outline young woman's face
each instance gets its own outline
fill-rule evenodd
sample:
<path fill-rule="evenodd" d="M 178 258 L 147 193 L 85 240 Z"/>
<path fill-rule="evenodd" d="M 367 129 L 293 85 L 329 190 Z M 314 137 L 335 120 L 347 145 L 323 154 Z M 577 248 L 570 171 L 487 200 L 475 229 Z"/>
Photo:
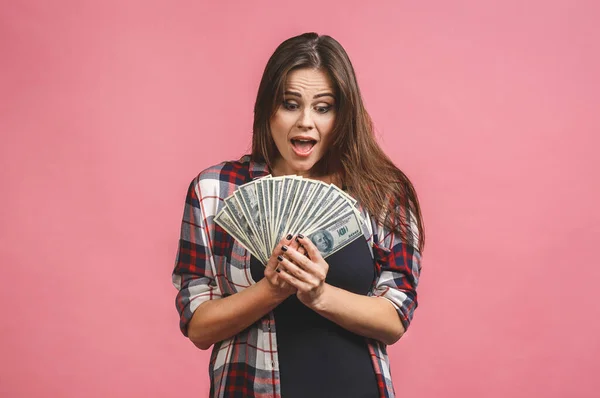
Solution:
<path fill-rule="evenodd" d="M 334 90 L 327 72 L 315 69 L 297 69 L 288 74 L 284 92 L 284 100 L 270 121 L 271 133 L 279 154 L 274 164 L 274 175 L 296 174 L 310 177 L 312 168 L 324 155 L 332 140 L 332 132 L 336 116 Z"/>

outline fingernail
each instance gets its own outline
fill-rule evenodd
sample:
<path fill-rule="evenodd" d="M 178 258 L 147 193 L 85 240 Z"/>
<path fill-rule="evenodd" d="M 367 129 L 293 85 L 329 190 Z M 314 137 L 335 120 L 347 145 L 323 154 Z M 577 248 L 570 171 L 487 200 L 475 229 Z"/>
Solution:
<path fill-rule="evenodd" d="M 278 261 L 283 261 L 283 257 L 280 255 L 277 256 Z"/>
<path fill-rule="evenodd" d="M 283 244 L 282 249 L 284 252 L 288 250 L 288 248 L 285 244 L 284 246 Z"/>
<path fill-rule="evenodd" d="M 304 236 L 302 234 L 298 234 L 298 238 L 303 239 L 304 239 Z"/>
<path fill-rule="evenodd" d="M 281 271 L 278 267 L 276 270 L 277 273 L 280 273 Z"/>
<path fill-rule="evenodd" d="M 290 234 L 289 233 L 286 237 L 286 241 L 287 239 L 288 241 L 292 239 L 292 235 Z"/>

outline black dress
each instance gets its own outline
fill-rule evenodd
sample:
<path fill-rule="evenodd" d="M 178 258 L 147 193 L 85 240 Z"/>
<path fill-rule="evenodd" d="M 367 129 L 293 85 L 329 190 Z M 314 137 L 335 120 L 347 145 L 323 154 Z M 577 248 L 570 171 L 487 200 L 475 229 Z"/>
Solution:
<path fill-rule="evenodd" d="M 375 373 L 364 337 L 355 334 L 330 321 L 307 307 L 292 295 L 278 306 L 274 310 L 278 352 L 280 368 L 281 398 L 314 398 L 325 397 L 374 398 L 379 396 Z M 359 238 L 326 259 L 329 265 L 329 269 L 326 282 L 334 286 L 362 295 L 367 295 L 375 277 L 373 260 L 365 239 Z M 254 280 L 258 281 L 264 277 L 264 266 L 252 256 L 251 263 L 251 272 Z"/>

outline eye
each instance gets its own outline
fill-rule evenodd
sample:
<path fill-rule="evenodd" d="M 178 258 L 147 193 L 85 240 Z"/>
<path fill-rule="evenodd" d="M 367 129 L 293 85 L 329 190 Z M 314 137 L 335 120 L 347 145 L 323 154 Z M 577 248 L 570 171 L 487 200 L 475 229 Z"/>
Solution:
<path fill-rule="evenodd" d="M 330 111 L 331 107 L 332 106 L 318 106 L 314 108 L 318 113 L 323 114 L 324 114 Z"/>
<path fill-rule="evenodd" d="M 294 103 L 289 102 L 284 100 L 283 103 L 283 107 L 287 110 L 292 111 L 298 109 L 298 105 Z"/>

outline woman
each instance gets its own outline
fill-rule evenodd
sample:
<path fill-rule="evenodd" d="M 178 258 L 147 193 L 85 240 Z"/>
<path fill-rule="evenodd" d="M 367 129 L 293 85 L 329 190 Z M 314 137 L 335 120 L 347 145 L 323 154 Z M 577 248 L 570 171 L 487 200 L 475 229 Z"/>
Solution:
<path fill-rule="evenodd" d="M 385 346 L 394 343 L 406 332 L 417 304 L 416 289 L 421 268 L 420 260 L 424 242 L 420 210 L 416 194 L 410 181 L 386 156 L 375 141 L 371 121 L 363 105 L 353 68 L 346 53 L 339 43 L 330 37 L 307 33 L 287 40 L 278 47 L 267 63 L 257 95 L 251 155 L 234 162 L 225 162 L 202 171 L 192 182 L 188 190 L 173 281 L 179 292 L 176 300 L 182 332 L 201 350 L 213 346 L 209 369 L 212 397 L 390 397 L 394 394 Z M 364 221 L 364 239 L 358 239 L 324 260 L 313 242 L 302 235 L 284 237 L 274 250 L 265 267 L 213 221 L 223 202 L 240 185 L 268 174 L 279 176 L 293 174 L 336 184 L 358 200 Z"/>

